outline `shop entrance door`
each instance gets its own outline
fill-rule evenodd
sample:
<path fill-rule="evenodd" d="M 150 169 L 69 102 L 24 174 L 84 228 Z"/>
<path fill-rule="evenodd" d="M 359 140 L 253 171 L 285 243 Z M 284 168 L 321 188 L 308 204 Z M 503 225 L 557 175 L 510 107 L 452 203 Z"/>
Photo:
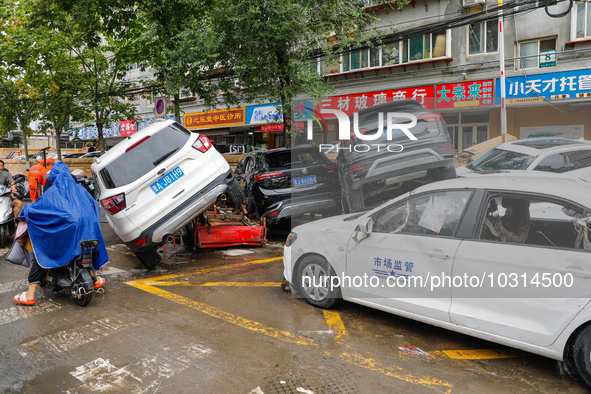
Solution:
<path fill-rule="evenodd" d="M 461 149 L 465 149 L 485 141 L 488 139 L 489 129 L 489 125 L 461 125 L 461 138 L 459 138 L 460 146 L 457 148 Z"/>

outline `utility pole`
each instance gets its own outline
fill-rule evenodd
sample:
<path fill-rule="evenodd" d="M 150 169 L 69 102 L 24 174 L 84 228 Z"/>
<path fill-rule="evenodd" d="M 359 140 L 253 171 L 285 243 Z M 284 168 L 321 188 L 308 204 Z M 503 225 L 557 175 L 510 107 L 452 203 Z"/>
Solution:
<path fill-rule="evenodd" d="M 501 103 L 501 130 L 502 142 L 506 142 L 507 128 L 506 100 L 505 68 L 504 41 L 503 15 L 502 4 L 502 0 L 498 0 L 499 10 L 499 40 L 500 68 L 500 85 L 501 93 L 500 91 Z"/>

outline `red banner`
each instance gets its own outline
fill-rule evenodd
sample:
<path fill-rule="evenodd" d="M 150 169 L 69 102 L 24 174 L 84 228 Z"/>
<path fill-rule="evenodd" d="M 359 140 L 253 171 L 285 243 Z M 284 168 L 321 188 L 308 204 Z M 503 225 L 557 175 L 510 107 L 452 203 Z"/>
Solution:
<path fill-rule="evenodd" d="M 321 101 L 320 105 L 315 109 L 333 109 L 342 111 L 349 115 L 361 110 L 375 106 L 392 102 L 410 99 L 416 100 L 427 109 L 434 109 L 433 99 L 434 97 L 434 86 L 419 87 L 379 91 L 365 93 L 340 96 L 335 96 L 329 97 Z M 330 117 L 330 115 L 323 115 L 326 117 Z"/>
<path fill-rule="evenodd" d="M 234 108 L 226 110 L 220 110 L 188 114 L 184 115 L 184 126 L 189 129 L 195 129 L 226 126 L 245 124 L 245 107 L 240 108 Z"/>
<path fill-rule="evenodd" d="M 440 109 L 484 106 L 493 105 L 493 80 L 487 80 L 475 81 L 441 85 L 436 85 L 436 108 Z"/>

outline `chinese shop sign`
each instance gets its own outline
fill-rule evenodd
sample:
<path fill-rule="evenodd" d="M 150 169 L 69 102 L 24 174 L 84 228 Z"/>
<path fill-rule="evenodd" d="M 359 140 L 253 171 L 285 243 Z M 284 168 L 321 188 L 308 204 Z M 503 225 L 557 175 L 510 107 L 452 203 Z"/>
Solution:
<path fill-rule="evenodd" d="M 228 126 L 245 124 L 245 107 L 237 108 L 223 110 L 218 110 L 199 113 L 186 114 L 184 117 L 184 126 L 189 129 L 195 129 Z"/>
<path fill-rule="evenodd" d="M 509 104 L 525 103 L 535 101 L 572 99 L 591 98 L 591 69 L 532 75 L 506 78 L 506 96 Z M 495 96 L 500 97 L 499 88 Z M 497 78 L 497 87 L 501 83 Z"/>
<path fill-rule="evenodd" d="M 262 125 L 260 131 L 262 132 L 279 131 L 283 131 L 284 125 L 282 124 L 270 124 L 266 125 Z"/>
<path fill-rule="evenodd" d="M 434 89 L 433 86 L 399 89 L 348 95 L 340 96 L 335 96 L 329 97 L 321 101 L 316 110 L 326 109 L 330 109 L 342 111 L 349 116 L 355 112 L 365 109 L 384 104 L 398 101 L 412 99 L 417 101 L 427 109 L 434 109 L 433 105 Z"/>
<path fill-rule="evenodd" d="M 484 80 L 480 81 L 475 81 L 441 85 L 437 85 L 435 89 L 435 104 L 437 109 L 459 108 L 466 107 L 475 107 L 493 105 L 493 80 Z"/>

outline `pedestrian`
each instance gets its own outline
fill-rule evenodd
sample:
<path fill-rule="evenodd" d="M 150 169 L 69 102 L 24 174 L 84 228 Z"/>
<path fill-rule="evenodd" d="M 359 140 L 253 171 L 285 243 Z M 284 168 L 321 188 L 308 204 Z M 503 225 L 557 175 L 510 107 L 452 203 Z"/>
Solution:
<path fill-rule="evenodd" d="M 37 183 L 39 191 L 39 195 L 42 195 L 45 184 L 49 176 L 50 171 L 55 161 L 56 160 L 52 158 L 48 158 L 46 161 L 46 166 L 41 172 L 37 179 Z"/>
<path fill-rule="evenodd" d="M 5 185 L 10 187 L 12 192 L 11 195 L 11 204 L 13 208 L 13 212 L 15 219 L 19 215 L 22 208 L 22 201 L 16 198 L 15 193 L 17 193 L 16 184 L 12 176 L 8 170 L 3 166 L 5 166 L 4 161 L 0 160 L 0 184 Z"/>
<path fill-rule="evenodd" d="M 36 160 L 36 164 L 35 164 L 30 168 L 27 176 L 27 180 L 29 184 L 31 201 L 35 202 L 39 198 L 38 179 L 42 172 L 45 168 L 45 162 L 41 156 L 37 156 Z"/>

